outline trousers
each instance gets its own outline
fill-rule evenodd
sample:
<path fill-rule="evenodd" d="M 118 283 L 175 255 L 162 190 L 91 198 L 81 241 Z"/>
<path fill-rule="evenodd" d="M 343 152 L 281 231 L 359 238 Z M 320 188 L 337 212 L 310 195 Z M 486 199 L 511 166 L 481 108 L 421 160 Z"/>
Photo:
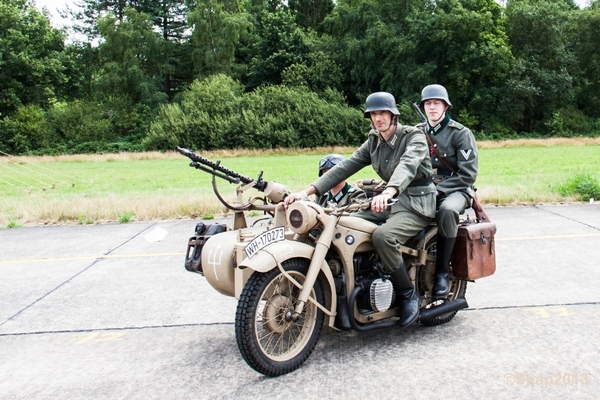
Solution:
<path fill-rule="evenodd" d="M 405 244 L 407 240 L 418 233 L 431 222 L 431 218 L 419 215 L 409 210 L 400 210 L 393 213 L 389 208 L 382 212 L 376 213 L 369 209 L 359 211 L 354 215 L 374 223 L 380 225 L 374 232 L 372 238 L 374 247 L 381 259 L 386 273 L 391 273 L 400 267 L 404 261 L 403 259 L 400 245 Z"/>
<path fill-rule="evenodd" d="M 435 220 L 438 226 L 438 234 L 439 234 L 447 238 L 454 238 L 457 236 L 459 216 L 466 208 L 470 206 L 471 200 L 470 196 L 465 191 L 458 191 L 437 197 L 437 208 Z"/>

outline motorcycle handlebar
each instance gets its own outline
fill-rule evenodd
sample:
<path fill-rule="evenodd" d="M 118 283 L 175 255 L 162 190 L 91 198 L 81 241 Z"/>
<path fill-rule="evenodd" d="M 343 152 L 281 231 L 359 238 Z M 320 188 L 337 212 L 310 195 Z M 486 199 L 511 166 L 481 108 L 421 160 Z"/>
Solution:
<path fill-rule="evenodd" d="M 370 208 L 372 199 L 366 200 L 356 200 L 352 203 L 346 206 L 340 207 L 332 207 L 324 208 L 325 213 L 333 213 L 346 212 L 355 211 L 363 209 Z M 387 206 L 395 205 L 398 201 L 398 199 L 391 199 L 387 201 Z"/>

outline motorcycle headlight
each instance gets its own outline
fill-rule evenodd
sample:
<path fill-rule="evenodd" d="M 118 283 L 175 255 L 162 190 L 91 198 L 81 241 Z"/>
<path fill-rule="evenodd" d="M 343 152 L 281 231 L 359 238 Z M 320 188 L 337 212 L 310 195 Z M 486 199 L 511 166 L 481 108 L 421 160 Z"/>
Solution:
<path fill-rule="evenodd" d="M 290 205 L 286 214 L 287 221 L 292 231 L 298 234 L 304 234 L 309 232 L 317 226 L 318 222 L 317 217 L 319 212 L 314 208 L 319 206 L 314 203 L 306 201 L 299 201 Z"/>

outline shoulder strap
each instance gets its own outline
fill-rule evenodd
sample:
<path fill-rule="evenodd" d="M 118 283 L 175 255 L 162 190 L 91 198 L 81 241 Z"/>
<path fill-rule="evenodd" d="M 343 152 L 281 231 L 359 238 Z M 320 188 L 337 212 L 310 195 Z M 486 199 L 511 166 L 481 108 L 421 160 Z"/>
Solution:
<path fill-rule="evenodd" d="M 479 202 L 477 198 L 476 192 L 473 193 L 472 207 L 475 213 L 476 219 L 480 222 L 491 222 L 487 214 Z M 430 147 L 436 155 L 444 164 L 449 170 L 456 174 L 456 170 L 451 166 L 445 158 L 440 155 L 437 149 L 431 139 L 429 134 L 428 134 L 424 124 L 423 131 L 428 141 Z"/>
<path fill-rule="evenodd" d="M 436 147 L 426 129 L 426 125 L 423 125 L 423 131 L 428 141 L 430 148 L 436 155 L 452 173 L 456 174 L 457 171 L 451 166 L 445 158 L 440 155 Z"/>
<path fill-rule="evenodd" d="M 475 213 L 476 219 L 480 222 L 491 222 L 487 214 L 483 208 L 482 207 L 477 198 L 476 191 L 473 196 L 472 204 L 471 208 L 472 207 Z"/>

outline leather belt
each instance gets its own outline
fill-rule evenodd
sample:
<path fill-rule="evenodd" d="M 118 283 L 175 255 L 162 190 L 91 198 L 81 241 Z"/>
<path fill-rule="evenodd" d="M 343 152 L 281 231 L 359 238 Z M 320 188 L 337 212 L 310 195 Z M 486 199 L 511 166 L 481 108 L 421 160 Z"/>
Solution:
<path fill-rule="evenodd" d="M 408 186 L 410 187 L 421 186 L 426 186 L 433 182 L 433 181 L 432 177 L 428 177 L 426 178 L 422 178 L 413 180 Z"/>
<path fill-rule="evenodd" d="M 453 171 L 452 171 L 448 168 L 442 167 L 438 167 L 437 170 L 437 175 L 447 176 L 451 176 L 453 175 Z"/>

